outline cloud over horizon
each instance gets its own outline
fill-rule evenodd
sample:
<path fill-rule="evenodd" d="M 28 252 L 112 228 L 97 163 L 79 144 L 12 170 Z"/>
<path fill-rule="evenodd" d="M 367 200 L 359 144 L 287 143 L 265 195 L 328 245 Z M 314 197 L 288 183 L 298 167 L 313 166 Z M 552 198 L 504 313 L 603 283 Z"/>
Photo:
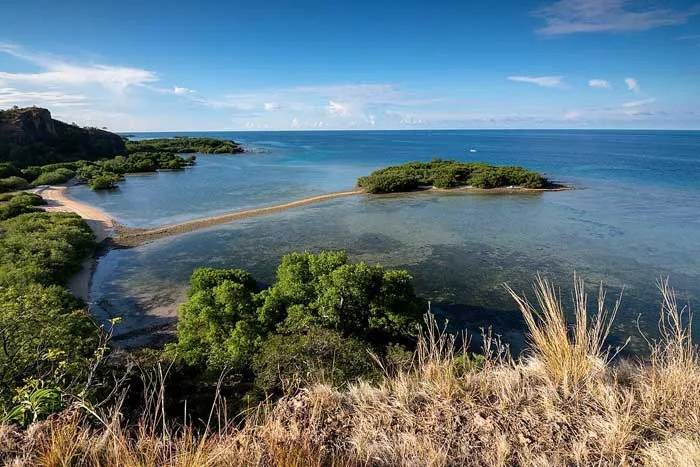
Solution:
<path fill-rule="evenodd" d="M 411 86 L 388 82 L 345 82 L 257 88 L 241 88 L 227 94 L 226 89 L 205 92 L 192 76 L 184 76 L 197 90 L 167 81 L 156 71 L 127 66 L 71 62 L 54 55 L 27 52 L 19 47 L 0 44 L 0 54 L 6 54 L 32 66 L 0 69 L 0 107 L 37 105 L 50 108 L 56 117 L 66 121 L 124 131 L 197 130 L 281 130 L 358 129 L 543 128 L 607 126 L 624 126 L 629 122 L 647 122 L 654 115 L 669 115 L 662 106 L 650 112 L 644 107 L 656 101 L 643 93 L 636 78 L 628 77 L 617 87 L 606 79 L 571 76 L 571 84 L 561 75 L 506 75 L 506 81 L 534 85 L 512 95 L 485 98 L 480 91 L 435 85 Z M 629 99 L 629 91 L 636 93 L 639 99 L 614 106 L 602 103 L 591 105 L 574 92 L 550 92 L 556 88 L 568 90 L 582 86 L 611 90 L 600 94 L 598 100 L 615 96 L 621 100 Z M 492 78 L 503 81 L 502 74 Z"/>
<path fill-rule="evenodd" d="M 507 79 L 511 81 L 518 82 L 526 83 L 535 84 L 542 87 L 561 87 L 563 84 L 563 76 L 544 76 L 540 77 L 520 76 L 508 76 Z"/>
<path fill-rule="evenodd" d="M 592 79 L 588 82 L 590 87 L 599 88 L 610 88 L 612 87 L 609 81 L 601 79 Z"/>

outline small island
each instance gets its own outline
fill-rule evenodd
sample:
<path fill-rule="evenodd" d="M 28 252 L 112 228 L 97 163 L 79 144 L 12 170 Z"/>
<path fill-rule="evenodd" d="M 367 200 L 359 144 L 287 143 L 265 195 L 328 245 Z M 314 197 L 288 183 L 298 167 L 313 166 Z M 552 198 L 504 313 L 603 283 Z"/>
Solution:
<path fill-rule="evenodd" d="M 387 167 L 373 172 L 367 176 L 360 177 L 357 182 L 357 186 L 372 194 L 405 192 L 431 188 L 444 189 L 451 189 L 466 187 L 480 189 L 511 188 L 518 188 L 534 190 L 552 190 L 568 188 L 552 182 L 542 174 L 517 166 L 495 166 L 479 162 L 464 162 L 435 158 L 429 162 L 411 162 L 401 165 Z"/>
<path fill-rule="evenodd" d="M 149 139 L 136 141 L 127 141 L 125 155 L 119 155 L 112 159 L 93 162 L 80 161 L 75 168 L 78 180 L 87 183 L 93 190 L 114 189 L 125 174 L 154 172 L 158 170 L 181 170 L 195 164 L 196 158 L 193 154 L 239 154 L 245 152 L 244 148 L 234 141 L 197 137 L 174 137 L 170 138 Z M 187 154 L 189 157 L 183 157 L 179 154 Z"/>
<path fill-rule="evenodd" d="M 135 141 L 126 141 L 126 148 L 129 153 L 150 152 L 165 152 L 177 154 L 238 154 L 246 152 L 240 144 L 230 140 L 223 140 L 205 137 L 194 137 L 176 136 L 171 138 L 166 138 L 150 139 Z"/>

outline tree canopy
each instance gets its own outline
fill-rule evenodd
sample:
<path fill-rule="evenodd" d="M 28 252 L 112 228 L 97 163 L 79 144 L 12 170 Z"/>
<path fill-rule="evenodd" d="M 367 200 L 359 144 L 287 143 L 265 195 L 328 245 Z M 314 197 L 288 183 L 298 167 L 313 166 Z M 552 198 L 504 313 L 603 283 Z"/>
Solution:
<path fill-rule="evenodd" d="M 174 137 L 172 138 L 166 138 L 150 139 L 135 141 L 128 141 L 126 146 L 129 153 L 146 152 L 168 152 L 178 154 L 235 154 L 244 152 L 243 147 L 234 141 L 200 137 Z"/>
<path fill-rule="evenodd" d="M 0 197 L 0 254 L 0 414 L 14 403 L 18 394 L 23 393 L 25 387 L 41 385 L 68 391 L 82 382 L 98 341 L 99 332 L 81 301 L 73 297 L 64 286 L 66 279 L 79 269 L 84 258 L 91 254 L 95 247 L 94 235 L 85 222 L 76 214 L 62 213 L 34 212 L 43 201 L 36 195 L 22 193 Z"/>
<path fill-rule="evenodd" d="M 401 192 L 415 190 L 421 187 L 454 188 L 460 186 L 470 186 L 487 189 L 510 186 L 538 189 L 553 187 L 555 185 L 541 174 L 520 167 L 510 166 L 495 166 L 477 162 L 461 162 L 453 160 L 443 160 L 436 158 L 429 162 L 411 162 L 401 165 L 384 168 L 358 179 L 357 185 L 370 193 L 384 193 Z"/>
<path fill-rule="evenodd" d="M 181 307 L 178 324 L 178 341 L 167 349 L 177 354 L 187 364 L 215 371 L 227 366 L 243 373 L 253 374 L 262 389 L 269 391 L 279 387 L 281 377 L 298 377 L 301 369 L 324 367 L 340 381 L 340 375 L 358 375 L 368 370 L 367 354 L 359 349 L 371 349 L 382 355 L 390 342 L 411 346 L 419 327 L 420 318 L 427 308 L 415 294 L 411 277 L 406 271 L 392 270 L 363 263 L 351 264 L 345 252 L 322 252 L 318 254 L 307 253 L 290 253 L 284 256 L 277 270 L 275 283 L 267 288 L 261 289 L 251 275 L 241 270 L 197 269 L 192 276 L 188 301 Z M 288 368 L 291 373 L 276 376 L 273 366 Z M 296 348 L 299 353 L 289 353 Z"/>

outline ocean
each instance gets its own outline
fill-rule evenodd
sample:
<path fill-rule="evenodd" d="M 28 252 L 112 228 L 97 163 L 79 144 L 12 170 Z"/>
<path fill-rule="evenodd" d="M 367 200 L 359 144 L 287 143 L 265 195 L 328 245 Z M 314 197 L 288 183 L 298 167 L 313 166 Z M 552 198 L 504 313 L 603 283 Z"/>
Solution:
<path fill-rule="evenodd" d="M 123 316 L 116 338 L 126 344 L 138 344 L 153 336 L 169 335 L 176 321 L 178 305 L 185 299 L 188 279 L 193 269 L 202 266 L 245 268 L 263 282 L 273 282 L 275 267 L 284 253 L 302 250 L 345 249 L 353 260 L 406 269 L 413 274 L 418 292 L 430 300 L 432 309 L 454 329 L 465 329 L 479 340 L 480 329 L 490 327 L 517 351 L 524 345 L 523 323 L 502 284 L 531 294 L 531 285 L 538 273 L 555 281 L 568 298 L 574 272 L 585 278 L 593 294 L 601 282 L 607 287 L 610 307 L 619 293 L 624 294 L 611 341 L 612 345 L 631 339 L 625 351 L 644 354 L 645 336 L 654 337 L 661 303 L 656 281 L 668 276 L 682 304 L 697 308 L 700 297 L 700 132 L 662 131 L 459 131 L 243 132 L 176 133 L 189 136 L 206 136 L 236 140 L 256 151 L 248 155 L 198 156 L 197 167 L 180 172 L 162 172 L 154 175 L 129 176 L 117 191 L 96 193 L 83 186 L 72 187 L 68 195 L 101 208 L 127 226 L 142 227 L 161 225 L 242 209 L 265 206 L 353 187 L 357 178 L 383 166 L 435 157 L 522 166 L 545 173 L 549 178 L 576 187 L 571 191 L 530 194 L 419 194 L 346 198 L 223 225 L 126 250 L 113 250 L 101 258 L 93 278 L 90 295 L 91 309 L 99 316 Z M 174 133 L 140 133 L 137 137 L 163 137 Z"/>

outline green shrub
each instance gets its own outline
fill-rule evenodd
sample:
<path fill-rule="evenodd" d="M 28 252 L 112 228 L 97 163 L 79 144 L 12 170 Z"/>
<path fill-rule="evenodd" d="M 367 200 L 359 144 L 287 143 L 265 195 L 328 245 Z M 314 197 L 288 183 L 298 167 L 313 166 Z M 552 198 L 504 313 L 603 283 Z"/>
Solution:
<path fill-rule="evenodd" d="M 29 184 L 26 179 L 16 176 L 11 176 L 6 178 L 0 179 L 0 192 L 14 191 L 23 189 L 27 188 Z"/>
<path fill-rule="evenodd" d="M 91 189 L 96 190 L 101 190 L 112 189 L 116 188 L 118 183 L 121 179 L 119 176 L 107 173 L 99 175 L 89 181 L 89 185 Z"/>
<path fill-rule="evenodd" d="M 284 380 L 321 376 L 335 382 L 373 374 L 373 367 L 367 354 L 368 348 L 378 355 L 384 355 L 392 342 L 412 346 L 420 325 L 420 319 L 427 307 L 415 294 L 411 277 L 406 271 L 386 269 L 361 263 L 351 264 L 344 252 L 322 252 L 316 255 L 309 253 L 293 253 L 284 256 L 277 270 L 277 279 L 270 287 L 260 290 L 252 276 L 241 270 L 198 269 L 192 274 L 189 298 L 179 311 L 177 342 L 167 346 L 167 353 L 178 356 L 185 363 L 210 375 L 226 367 L 257 381 L 257 387 L 264 392 L 277 392 Z"/>
<path fill-rule="evenodd" d="M 343 386 L 359 378 L 370 379 L 379 377 L 379 373 L 369 354 L 369 346 L 360 340 L 350 337 L 344 337 L 337 331 L 316 327 L 312 327 L 302 334 L 284 335 L 273 335 L 263 342 L 260 350 L 253 359 L 253 367 L 256 389 L 266 394 L 281 394 L 285 387 L 291 385 L 297 386 L 321 381 L 337 387 Z"/>
<path fill-rule="evenodd" d="M 30 182 L 34 181 L 38 177 L 42 174 L 42 168 L 39 166 L 31 166 L 21 170 L 21 176 Z"/>
<path fill-rule="evenodd" d="M 0 195 L 0 221 L 15 217 L 21 214 L 32 212 L 36 212 L 40 210 L 37 206 L 46 204 L 43 198 L 35 194 L 29 193 L 19 193 L 15 194 L 10 194 Z"/>
<path fill-rule="evenodd" d="M 0 163 L 0 179 L 3 179 L 14 176 L 21 177 L 23 176 L 22 172 L 18 169 L 11 163 Z"/>
<path fill-rule="evenodd" d="M 66 168 L 59 168 L 55 170 L 48 172 L 44 172 L 37 177 L 32 183 L 34 186 L 45 185 L 55 185 L 67 182 L 75 176 L 75 172 L 73 170 Z"/>

